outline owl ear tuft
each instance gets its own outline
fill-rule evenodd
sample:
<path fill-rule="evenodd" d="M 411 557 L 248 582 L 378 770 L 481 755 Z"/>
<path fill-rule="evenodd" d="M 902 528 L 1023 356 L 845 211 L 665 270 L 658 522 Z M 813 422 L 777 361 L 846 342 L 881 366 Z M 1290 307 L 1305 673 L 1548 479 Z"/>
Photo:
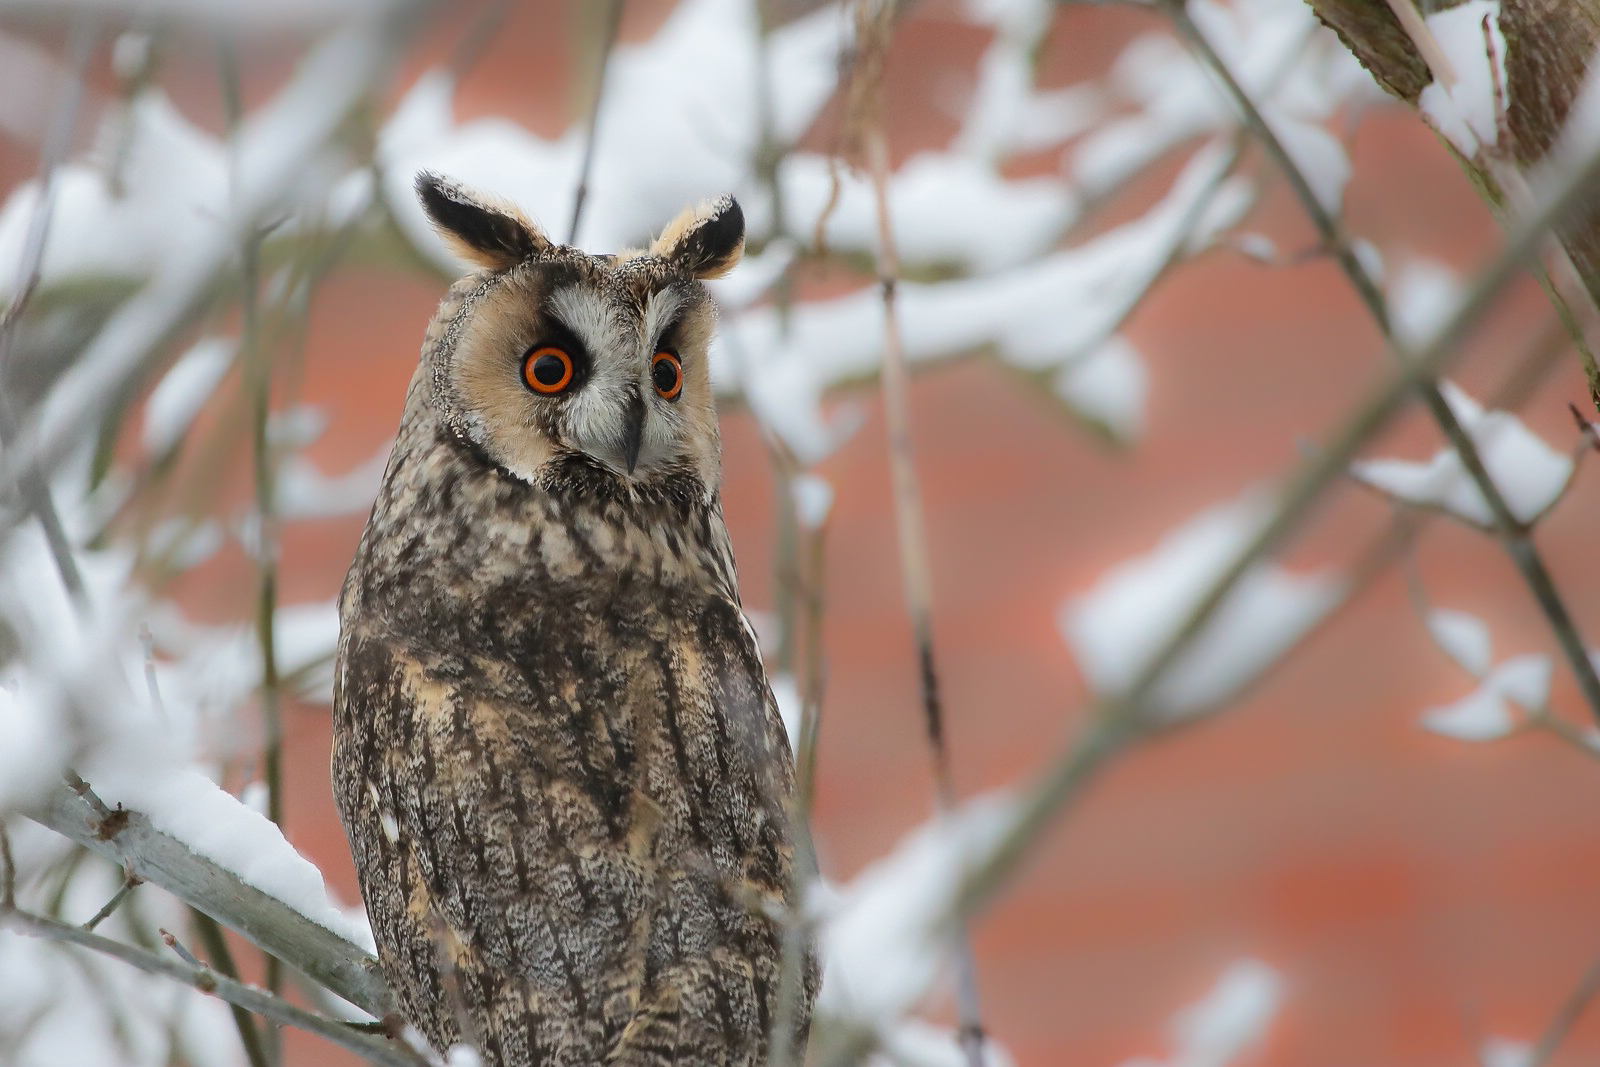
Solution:
<path fill-rule="evenodd" d="M 744 217 L 741 208 L 731 196 L 726 195 L 685 210 L 671 222 L 650 247 L 649 252 L 673 262 L 692 278 L 703 279 L 722 277 L 733 269 L 742 257 L 744 245 Z"/>
<path fill-rule="evenodd" d="M 456 256 L 479 267 L 494 271 L 503 271 L 549 248 L 551 243 L 548 237 L 515 206 L 499 198 L 472 190 L 452 179 L 427 171 L 418 173 L 415 183 L 417 194 L 433 226 Z"/>

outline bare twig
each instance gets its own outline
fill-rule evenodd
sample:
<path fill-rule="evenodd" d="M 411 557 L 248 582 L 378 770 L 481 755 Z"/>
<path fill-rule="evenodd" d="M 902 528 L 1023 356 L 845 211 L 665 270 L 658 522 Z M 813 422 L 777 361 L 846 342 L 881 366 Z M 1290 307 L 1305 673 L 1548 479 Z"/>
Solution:
<path fill-rule="evenodd" d="M 1560 740 L 1579 753 L 1592 760 L 1600 760 L 1600 749 L 1591 737 L 1582 730 L 1557 717 L 1547 709 L 1530 715 L 1527 721 L 1531 727 L 1548 733 Z"/>
<path fill-rule="evenodd" d="M 950 755 L 934 647 L 931 568 L 911 431 L 909 376 L 896 299 L 900 270 L 888 196 L 890 168 L 881 115 L 881 83 L 895 15 L 895 0 L 858 0 L 856 11 L 856 57 L 850 85 L 846 135 L 856 140 L 873 190 L 878 236 L 877 276 L 882 293 L 885 328 L 881 383 L 887 426 L 889 458 L 902 578 L 918 661 L 924 723 L 932 757 L 938 810 L 947 815 L 956 805 Z M 963 920 L 957 926 L 955 941 L 956 992 L 960 1039 L 969 1067 L 983 1067 L 985 1038 L 970 931 Z"/>
<path fill-rule="evenodd" d="M 68 89 L 42 147 L 36 183 L 36 202 L 25 237 L 23 256 L 12 299 L 0 320 L 0 450 L 5 450 L 15 441 L 17 429 L 6 394 L 15 371 L 13 355 L 16 333 L 27 304 L 38 287 L 56 194 L 55 171 L 68 150 L 84 92 L 88 65 L 96 35 L 87 17 L 74 19 L 69 46 L 73 74 Z M 36 514 L 63 584 L 74 601 L 81 605 L 86 591 L 68 536 L 53 499 L 49 483 L 37 461 L 18 466 L 14 472 L 25 506 Z"/>
<path fill-rule="evenodd" d="M 279 540 L 277 523 L 275 457 L 268 438 L 274 362 L 262 339 L 259 291 L 262 229 L 254 226 L 245 232 L 239 248 L 241 335 L 239 358 L 252 400 L 250 431 L 256 532 L 255 559 L 257 574 L 256 635 L 262 674 L 259 692 L 263 730 L 263 770 L 267 793 L 267 819 L 282 827 L 283 735 L 282 698 L 276 649 L 276 625 Z M 229 161 L 230 198 L 238 210 L 243 198 L 241 126 L 243 111 L 237 63 L 230 41 L 224 41 L 219 51 L 219 64 L 225 99 L 230 146 Z M 263 1036 L 240 1008 L 232 1014 L 252 1067 L 271 1067 L 282 1062 L 279 1033 L 270 1025 Z M 210 919 L 197 911 L 197 926 L 226 973 L 238 977 L 225 941 Z M 275 995 L 282 990 L 282 965 L 276 956 L 265 952 L 266 986 Z"/>
<path fill-rule="evenodd" d="M 119 908 L 134 888 L 141 884 L 141 880 L 130 871 L 125 870 L 123 879 L 116 891 L 96 913 L 82 925 L 83 929 L 92 931 Z"/>
<path fill-rule="evenodd" d="M 304 1029 L 383 1067 L 419 1067 L 426 1062 L 401 1043 L 372 1038 L 354 1030 L 341 1021 L 304 1010 L 271 993 L 218 974 L 192 957 L 164 932 L 164 940 L 188 958 L 176 961 L 48 917 L 12 908 L 6 910 L 0 922 L 18 932 L 92 950 L 120 960 L 151 974 L 170 978 L 278 1023 Z"/>
<path fill-rule="evenodd" d="M 198 909 L 191 909 L 194 926 L 217 971 L 232 980 L 240 980 L 241 976 L 220 924 Z M 266 1067 L 273 1062 L 273 1052 L 265 1042 L 251 1014 L 243 1006 L 230 1004 L 232 1018 L 251 1067 Z"/>
<path fill-rule="evenodd" d="M 1600 992 L 1600 958 L 1595 958 L 1541 1035 L 1532 1052 L 1524 1062 L 1525 1067 L 1542 1067 L 1550 1061 L 1570 1032 Z"/>
<path fill-rule="evenodd" d="M 9 910 L 15 907 L 15 892 L 16 870 L 9 833 L 3 822 L 0 822 L 0 909 Z"/>
<path fill-rule="evenodd" d="M 1419 380 L 1419 388 L 1426 407 L 1458 454 L 1465 469 L 1490 509 L 1498 539 L 1521 573 L 1544 614 L 1595 718 L 1600 721 L 1600 680 L 1582 638 L 1535 543 L 1529 525 L 1516 518 L 1484 464 L 1481 454 L 1445 399 L 1435 378 Z M 1218 78 L 1251 129 L 1285 175 L 1322 238 L 1384 334 L 1395 357 L 1404 363 L 1412 358 L 1394 336 L 1386 302 L 1339 223 L 1315 193 L 1305 175 L 1227 65 L 1189 15 L 1181 0 L 1165 0 L 1166 11 L 1178 32 Z"/>
<path fill-rule="evenodd" d="M 589 180 L 597 139 L 598 121 L 604 93 L 607 69 L 619 30 L 624 0 L 610 0 L 601 47 L 600 58 L 586 123 L 585 141 L 578 182 L 574 195 L 573 210 L 567 244 L 576 244 L 584 206 L 587 198 Z"/>
<path fill-rule="evenodd" d="M 293 961 L 295 967 L 342 998 L 380 1019 L 394 1009 L 373 955 L 240 879 L 232 872 L 191 851 L 184 843 L 158 830 L 139 812 L 109 809 L 82 780 L 73 775 L 73 784 L 55 789 L 27 816 L 208 914 L 273 956 Z"/>
<path fill-rule="evenodd" d="M 480 18 L 470 27 L 453 49 L 449 64 L 450 76 L 458 83 L 479 61 L 494 41 L 507 16 L 515 5 L 515 0 L 494 0 Z"/>
<path fill-rule="evenodd" d="M 1600 178 L 1599 150 L 1566 168 L 1554 178 L 1549 198 L 1528 214 L 1514 218 L 1505 247 L 1471 279 L 1452 313 L 1431 331 L 1426 340 L 1358 405 L 1335 434 L 1331 444 L 1302 461 L 1280 497 L 1276 511 L 1219 572 L 1173 632 L 1145 664 L 1123 693 L 1095 706 L 1074 745 L 1042 775 L 1021 802 L 1015 822 L 985 862 L 968 872 L 957 898 L 954 916 L 971 914 L 1000 887 L 1060 810 L 1080 794 L 1112 756 L 1143 732 L 1148 697 L 1224 603 L 1241 578 L 1287 539 L 1330 485 L 1339 479 L 1366 443 L 1400 411 L 1414 390 L 1447 366 L 1465 334 L 1537 249 L 1551 226 L 1568 215 Z"/>

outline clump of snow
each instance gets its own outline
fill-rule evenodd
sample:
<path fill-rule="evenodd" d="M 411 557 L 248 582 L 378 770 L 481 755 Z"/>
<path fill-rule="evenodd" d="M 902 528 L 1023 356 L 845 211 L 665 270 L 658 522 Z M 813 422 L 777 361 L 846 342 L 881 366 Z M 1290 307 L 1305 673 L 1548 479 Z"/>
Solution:
<path fill-rule="evenodd" d="M 810 530 L 820 529 L 826 521 L 835 497 L 833 487 L 827 480 L 816 474 L 806 472 L 795 476 L 790 487 L 795 509 L 796 519 L 802 528 Z"/>
<path fill-rule="evenodd" d="M 1501 106 L 1508 102 L 1505 68 L 1506 42 L 1499 25 L 1500 0 L 1468 0 L 1460 5 L 1427 15 L 1424 24 L 1452 69 L 1447 75 L 1434 70 L 1434 80 L 1422 90 L 1417 106 L 1425 119 L 1467 159 L 1475 158 L 1481 149 L 1497 144 Z M 1447 87 L 1440 78 L 1455 78 Z"/>
<path fill-rule="evenodd" d="M 618 45 L 608 63 L 581 242 L 590 248 L 615 249 L 639 243 L 686 205 L 700 201 L 711 190 L 733 191 L 753 209 L 757 183 L 752 166 L 761 135 L 758 41 L 755 7 L 741 0 L 689 0 L 676 6 L 659 31 L 647 41 Z M 446 73 L 433 72 L 418 80 L 379 136 L 384 197 L 408 237 L 444 265 L 452 261 L 428 225 L 410 185 L 418 169 L 435 169 L 518 202 L 548 225 L 564 225 L 570 214 L 584 147 L 584 132 L 576 127 L 554 141 L 538 138 L 511 122 L 492 117 L 458 124 L 453 115 L 454 86 Z M 768 74 L 776 90 L 771 97 L 772 132 L 780 143 L 790 143 L 805 132 L 835 88 L 841 35 L 837 11 L 826 9 L 783 23 L 766 38 Z M 671 165 L 640 166 L 642 160 L 671 161 Z"/>
<path fill-rule="evenodd" d="M 1382 252 L 1369 240 L 1359 238 L 1352 241 L 1352 251 L 1365 274 L 1377 285 L 1381 286 L 1385 283 L 1386 275 L 1385 263 Z"/>
<path fill-rule="evenodd" d="M 1091 352 L 1067 362 L 1057 374 L 1053 383 L 1057 394 L 1075 410 L 1099 422 L 1118 440 L 1128 442 L 1137 440 L 1143 432 L 1145 404 L 1148 388 L 1148 371 L 1136 348 L 1124 336 L 1116 335 Z"/>
<path fill-rule="evenodd" d="M 1547 705 L 1552 668 L 1549 658 L 1542 655 L 1530 654 L 1511 658 L 1494 667 L 1475 690 L 1451 704 L 1425 711 L 1422 719 L 1424 727 L 1436 733 L 1459 740 L 1476 741 L 1498 740 L 1515 731 L 1521 721 L 1515 707 L 1529 713 L 1540 713 Z"/>
<path fill-rule="evenodd" d="M 1491 637 L 1487 625 L 1480 619 L 1468 613 L 1449 609 L 1434 609 L 1427 614 L 1427 626 L 1438 646 L 1474 677 L 1482 677 L 1490 667 L 1492 655 Z"/>
<path fill-rule="evenodd" d="M 20 699 L 6 688 L 0 687 L 0 813 L 17 810 L 30 804 L 58 781 L 71 755 L 71 738 L 52 708 Z"/>
<path fill-rule="evenodd" d="M 144 408 L 142 443 L 147 453 L 160 454 L 173 448 L 187 432 L 204 407 L 212 398 L 232 364 L 237 348 L 236 339 L 212 337 L 199 341 L 177 359 L 151 392 Z"/>
<path fill-rule="evenodd" d="M 1534 1046 L 1529 1042 L 1498 1037 L 1490 1037 L 1481 1044 L 1479 1052 L 1482 1067 L 1530 1067 L 1534 1062 Z"/>
<path fill-rule="evenodd" d="M 1396 274 L 1387 293 L 1392 329 L 1397 339 L 1405 346 L 1416 347 L 1434 335 L 1456 309 L 1459 303 L 1460 283 L 1455 272 L 1441 263 L 1421 258 L 1408 260 Z"/>
<path fill-rule="evenodd" d="M 1311 133 L 1306 127 L 1326 120 L 1339 101 L 1371 78 L 1350 79 L 1348 69 L 1353 63 L 1347 51 L 1313 36 L 1317 24 L 1306 6 L 1268 0 L 1243 0 L 1232 4 L 1192 3 L 1188 9 L 1197 26 L 1285 143 L 1285 147 L 1326 194 L 1343 185 L 1336 171 L 1348 165 L 1337 142 Z M 1109 78 L 1110 92 L 1132 108 L 1098 124 L 1070 150 L 1070 173 L 1089 196 L 1113 192 L 1138 170 L 1195 136 L 1229 130 L 1237 126 L 1237 115 L 1208 70 L 1201 66 L 1182 43 L 1163 33 L 1136 38 L 1119 56 Z"/>
<path fill-rule="evenodd" d="M 85 775 L 107 805 L 120 805 L 146 815 L 155 828 L 178 839 L 196 853 L 237 874 L 241 880 L 284 903 L 313 922 L 370 951 L 376 951 L 369 931 L 350 921 L 345 911 L 330 900 L 320 871 L 293 848 L 276 825 L 194 768 L 154 765 L 143 759 L 132 765 L 118 760 L 101 760 L 85 769 Z"/>
<path fill-rule="evenodd" d="M 388 460 L 391 444 L 385 443 L 373 456 L 342 474 L 329 476 L 324 474 L 305 456 L 296 454 L 285 458 L 279 465 L 276 483 L 276 505 L 279 517 L 286 520 L 324 518 L 368 512 L 376 498 Z"/>
<path fill-rule="evenodd" d="M 1144 374 L 1127 366 L 1135 357 L 1131 347 L 1110 343 L 1123 318 L 1171 260 L 1208 244 L 1219 230 L 1235 223 L 1251 200 L 1246 184 L 1226 177 L 1230 156 L 1221 146 L 1211 144 L 1193 156 L 1165 198 L 1144 215 L 1081 244 L 995 274 L 936 282 L 902 282 L 896 292 L 907 359 L 926 362 L 988 347 L 1009 364 L 1030 371 L 1052 371 L 1092 353 L 1081 378 L 1068 375 L 1063 398 L 1082 401 L 1084 417 L 1127 431 L 1139 425 L 1133 409 L 1142 407 Z M 725 386 L 737 381 L 762 419 L 807 464 L 832 451 L 843 432 L 820 411 L 826 387 L 874 373 L 882 360 L 883 298 L 875 287 L 830 300 L 807 301 L 783 317 L 776 308 L 758 307 L 730 318 L 723 329 L 728 336 L 713 349 L 714 379 Z M 742 355 L 738 375 L 714 367 L 728 358 L 730 349 Z"/>
<path fill-rule="evenodd" d="M 1563 495 L 1575 470 L 1572 458 L 1555 450 L 1530 431 L 1513 414 L 1502 411 L 1487 412 L 1453 383 L 1443 382 L 1440 388 L 1449 406 L 1477 449 L 1490 478 L 1504 499 L 1512 516 L 1523 524 L 1532 523 L 1545 514 Z M 1480 527 L 1491 527 L 1495 521 L 1488 504 L 1454 449 L 1446 447 L 1425 463 L 1392 459 L 1360 460 L 1351 465 L 1351 474 L 1358 480 L 1406 503 L 1437 508 Z"/>
<path fill-rule="evenodd" d="M 1053 147 L 1087 129 L 1106 114 L 1104 90 L 1092 84 L 1040 91 L 1035 85 L 1035 58 L 1058 7 L 1049 0 L 970 0 L 965 6 L 970 21 L 992 26 L 995 35 L 978 63 L 976 83 L 964 110 L 964 120 L 953 146 L 957 152 L 980 159 L 997 161 L 1009 155 Z"/>
<path fill-rule="evenodd" d="M 958 265 L 980 273 L 1029 261 L 1050 248 L 1077 215 L 1076 200 L 1057 178 L 1005 180 L 991 164 L 946 153 L 922 153 L 906 161 L 892 175 L 889 183 L 890 217 L 898 253 L 908 263 Z M 784 229 L 809 241 L 825 211 L 824 243 L 832 251 L 872 252 L 878 245 L 877 209 L 868 179 L 839 166 L 827 156 L 799 153 L 788 156 L 780 166 L 785 212 Z M 748 216 L 757 231 L 769 226 L 765 198 L 757 198 Z M 837 199 L 829 210 L 837 178 Z"/>
<path fill-rule="evenodd" d="M 1351 173 L 1351 165 L 1343 144 L 1319 122 L 1303 120 L 1281 112 L 1276 107 L 1262 106 L 1263 117 L 1308 184 L 1321 206 L 1330 214 L 1337 217 L 1341 210 L 1343 193 Z"/>
<path fill-rule="evenodd" d="M 1015 804 L 1009 797 L 990 795 L 976 800 L 911 832 L 890 854 L 866 868 L 824 904 L 820 941 L 825 970 L 817 1014 L 876 1028 L 902 1016 L 930 991 L 940 974 L 950 948 L 947 921 L 965 873 L 989 857 L 1015 819 Z"/>
<path fill-rule="evenodd" d="M 87 160 L 67 163 L 57 167 L 50 237 L 41 264 L 41 283 L 47 286 L 68 279 L 113 277 L 140 278 L 155 271 L 169 257 L 184 257 L 191 245 L 210 243 L 226 206 L 227 171 L 224 145 L 185 119 L 163 93 L 148 88 L 110 111 L 96 148 Z M 0 214 L 0 264 L 21 263 L 25 235 L 39 203 L 39 186 L 31 181 L 13 194 Z M 16 278 L 9 271 L 0 275 L 0 294 L 8 297 Z"/>
<path fill-rule="evenodd" d="M 770 686 L 790 744 L 791 753 L 799 751 L 803 706 L 797 682 L 793 675 L 786 673 L 780 673 L 772 676 L 770 680 Z"/>
<path fill-rule="evenodd" d="M 1087 592 L 1067 602 L 1060 615 L 1060 627 L 1088 681 L 1098 694 L 1113 695 L 1129 687 L 1247 541 L 1251 540 L 1269 515 L 1270 500 L 1266 494 L 1252 493 L 1201 514 L 1168 534 L 1152 552 L 1113 567 Z M 1247 684 L 1338 604 L 1344 595 L 1344 583 L 1327 574 L 1299 575 L 1272 564 L 1259 564 L 1245 575 L 1152 692 L 1151 708 L 1166 716 L 1188 715 L 1216 706 Z"/>
<path fill-rule="evenodd" d="M 916 1018 L 906 1018 L 883 1028 L 879 1035 L 880 1053 L 868 1060 L 868 1067 L 969 1067 L 971 1062 L 956 1031 Z M 1007 1049 L 991 1034 L 986 1034 L 983 1046 L 983 1067 L 1014 1067 L 1015 1061 Z"/>
<path fill-rule="evenodd" d="M 1284 982 L 1274 969 L 1259 960 L 1245 959 L 1231 964 L 1202 999 L 1175 1015 L 1171 1027 L 1174 1048 L 1167 1058 L 1140 1057 L 1126 1062 L 1122 1067 L 1224 1067 L 1261 1040 L 1281 1005 Z"/>

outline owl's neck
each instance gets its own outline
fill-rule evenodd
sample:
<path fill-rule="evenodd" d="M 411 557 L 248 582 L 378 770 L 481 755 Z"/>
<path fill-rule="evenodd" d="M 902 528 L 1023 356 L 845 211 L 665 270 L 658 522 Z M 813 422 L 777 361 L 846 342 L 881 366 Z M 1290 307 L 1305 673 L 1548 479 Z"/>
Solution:
<path fill-rule="evenodd" d="M 575 602 L 613 598 L 623 589 L 631 596 L 719 596 L 738 602 L 732 555 L 717 495 L 693 479 L 666 477 L 635 487 L 586 457 L 570 456 L 548 466 L 533 484 L 500 469 L 436 421 L 409 418 L 396 444 L 344 595 L 358 597 L 365 608 L 396 618 L 422 610 L 458 617 L 466 625 L 483 614 L 554 597 Z"/>

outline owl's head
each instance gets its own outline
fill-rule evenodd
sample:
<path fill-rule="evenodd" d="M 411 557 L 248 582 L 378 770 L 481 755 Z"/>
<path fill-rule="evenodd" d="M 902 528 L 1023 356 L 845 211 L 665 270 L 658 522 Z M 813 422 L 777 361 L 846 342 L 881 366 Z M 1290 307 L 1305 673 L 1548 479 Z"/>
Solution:
<path fill-rule="evenodd" d="M 499 468 L 530 484 L 550 487 L 579 475 L 621 488 L 691 481 L 713 492 L 720 482 L 720 449 L 707 359 L 716 311 L 701 281 L 728 273 L 743 255 L 743 213 L 731 196 L 703 203 L 680 214 L 647 249 L 600 256 L 554 242 L 514 206 L 425 171 L 415 183 L 425 212 L 456 255 L 479 269 L 457 284 L 430 333 L 422 355 L 433 384 L 431 401 L 447 426 Z"/>

